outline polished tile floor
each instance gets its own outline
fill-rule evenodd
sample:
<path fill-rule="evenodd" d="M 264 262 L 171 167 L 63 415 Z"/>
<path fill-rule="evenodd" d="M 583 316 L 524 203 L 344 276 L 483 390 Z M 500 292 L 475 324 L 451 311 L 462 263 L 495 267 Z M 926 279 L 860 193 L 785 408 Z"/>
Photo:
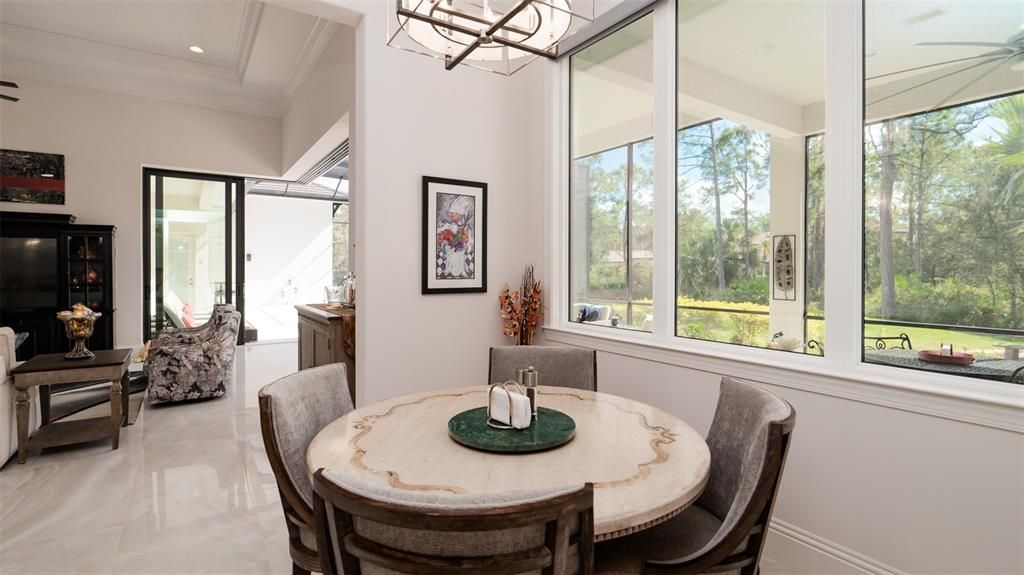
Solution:
<path fill-rule="evenodd" d="M 259 426 L 257 391 L 265 384 L 296 369 L 295 342 L 239 348 L 234 384 L 224 399 L 168 406 L 145 406 L 135 425 L 122 429 L 119 451 L 111 451 L 107 442 L 31 454 L 27 463 L 19 466 L 13 458 L 0 471 L 0 574 L 101 573 L 291 573 L 286 532 L 274 478 L 264 452 Z"/>

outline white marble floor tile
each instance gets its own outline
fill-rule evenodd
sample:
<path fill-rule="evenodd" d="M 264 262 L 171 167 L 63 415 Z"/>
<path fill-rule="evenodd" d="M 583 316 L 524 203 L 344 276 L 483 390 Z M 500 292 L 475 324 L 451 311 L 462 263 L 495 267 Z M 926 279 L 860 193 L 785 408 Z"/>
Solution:
<path fill-rule="evenodd" d="M 246 510 L 211 513 L 202 500 L 186 504 L 179 503 L 157 507 L 124 523 L 112 573 L 271 573 L 264 537 L 255 513 Z"/>
<path fill-rule="evenodd" d="M 28 462 L 21 466 L 13 459 L 0 469 L 0 574 L 69 573 L 174 573 L 287 574 L 291 572 L 286 529 L 273 476 L 263 448 L 259 425 L 258 390 L 264 385 L 296 370 L 296 342 L 238 348 L 234 381 L 223 399 L 159 406 L 145 405 L 135 425 L 121 429 L 120 448 L 113 452 L 108 441 L 31 453 Z"/>
<path fill-rule="evenodd" d="M 83 574 L 110 574 L 113 568 L 116 552 L 121 536 L 123 527 L 119 524 L 108 527 L 88 530 L 45 540 L 6 546 L 0 551 L 0 574 L 17 574 L 22 575 L 68 573 Z"/>

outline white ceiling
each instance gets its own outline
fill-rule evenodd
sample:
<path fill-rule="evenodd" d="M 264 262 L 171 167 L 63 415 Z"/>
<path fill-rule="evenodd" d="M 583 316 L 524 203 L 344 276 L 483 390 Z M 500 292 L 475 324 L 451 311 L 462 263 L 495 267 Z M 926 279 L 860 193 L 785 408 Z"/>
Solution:
<path fill-rule="evenodd" d="M 257 0 L 0 0 L 0 54 L 5 75 L 78 85 L 271 116 L 280 116 L 331 36 L 337 24 Z M 204 48 L 204 54 L 195 54 L 188 50 L 193 44 Z"/>
<path fill-rule="evenodd" d="M 828 73 L 826 62 L 826 6 L 829 0 L 687 0 L 680 4 L 678 33 L 680 126 L 719 115 L 786 137 L 820 131 L 823 127 L 825 90 Z M 919 46 L 921 42 L 1003 42 L 1024 28 L 1024 0 L 866 0 L 866 74 L 870 76 L 982 54 L 992 48 L 967 46 L 947 47 Z M 576 137 L 593 136 L 593 143 L 579 142 L 577 148 L 599 150 L 619 142 L 650 136 L 652 95 L 653 27 L 631 27 L 621 31 L 575 57 Z M 1024 88 L 1024 72 L 1005 64 L 969 90 L 956 92 L 986 68 L 954 74 L 870 107 L 873 116 L 893 116 L 928 109 L 955 94 L 958 102 Z M 870 81 L 868 102 L 933 79 L 970 64 L 965 61 Z"/>

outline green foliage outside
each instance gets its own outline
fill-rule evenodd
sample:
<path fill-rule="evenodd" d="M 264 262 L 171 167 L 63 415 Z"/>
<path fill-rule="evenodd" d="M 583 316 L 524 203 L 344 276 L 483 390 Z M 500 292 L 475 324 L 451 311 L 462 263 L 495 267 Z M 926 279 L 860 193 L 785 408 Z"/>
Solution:
<path fill-rule="evenodd" d="M 1024 179 L 1018 177 L 1024 168 L 1024 95 L 1020 94 L 870 125 L 865 130 L 865 314 L 873 318 L 957 325 L 1024 329 L 1024 194 L 1019 193 Z"/>
<path fill-rule="evenodd" d="M 349 243 L 348 230 L 349 206 L 348 202 L 334 204 L 334 213 L 332 219 L 332 277 L 333 285 L 340 286 L 348 270 L 348 247 Z"/>
<path fill-rule="evenodd" d="M 994 335 L 965 331 L 867 324 L 866 336 L 909 335 L 915 349 L 933 348 L 944 342 L 981 355 L 999 355 L 998 342 L 1024 341 L 1024 177 L 1024 93 L 973 104 L 878 123 L 865 127 L 865 313 L 869 321 L 900 321 L 1023 330 L 1020 336 Z M 737 310 L 733 313 L 679 308 L 677 316 L 677 335 L 763 347 L 771 340 L 767 316 L 739 311 L 768 311 L 770 246 L 767 207 L 770 143 L 767 135 L 723 119 L 680 130 L 676 238 L 678 305 Z M 650 140 L 576 161 L 588 173 L 588 290 L 577 298 L 595 303 L 612 302 L 614 313 L 630 326 L 640 327 L 650 311 L 653 240 L 653 164 Z M 806 239 L 806 307 L 808 315 L 821 315 L 824 308 L 824 136 L 807 138 Z M 824 322 L 809 319 L 803 339 L 823 342 Z M 627 169 L 626 150 L 632 152 L 632 170 Z"/>

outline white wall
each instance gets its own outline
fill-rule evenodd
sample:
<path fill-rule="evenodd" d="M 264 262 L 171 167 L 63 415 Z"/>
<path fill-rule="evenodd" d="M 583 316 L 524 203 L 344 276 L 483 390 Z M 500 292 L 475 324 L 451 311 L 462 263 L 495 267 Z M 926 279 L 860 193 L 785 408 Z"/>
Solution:
<path fill-rule="evenodd" d="M 526 264 L 535 263 L 539 274 L 544 270 L 542 244 L 543 153 L 541 96 L 544 92 L 542 71 L 536 63 L 509 79 L 465 68 L 446 72 L 438 61 L 386 47 L 383 40 L 385 2 L 338 0 L 333 2 L 364 14 L 357 30 L 355 125 L 352 138 L 352 185 L 357 202 L 353 203 L 357 245 L 356 274 L 358 279 L 357 322 L 358 404 L 425 389 L 486 380 L 488 347 L 505 343 L 497 308 L 497 295 L 503 282 L 517 283 Z M 421 295 L 421 177 L 428 175 L 488 182 L 488 293 L 451 295 Z"/>
<path fill-rule="evenodd" d="M 0 148 L 65 154 L 67 202 L 62 206 L 2 203 L 1 210 L 75 214 L 79 223 L 116 225 L 116 290 L 115 345 L 126 346 L 142 342 L 142 167 L 153 166 L 238 175 L 271 177 L 280 174 L 280 121 L 276 119 L 10 77 L 4 79 L 18 82 L 20 103 L 0 103 Z"/>
<path fill-rule="evenodd" d="M 332 204 L 327 201 L 264 196 L 249 194 L 246 198 L 246 229 L 248 230 L 246 251 L 252 260 L 246 262 L 245 274 L 247 311 L 264 306 L 278 306 L 302 303 L 316 303 L 324 301 L 324 288 L 332 283 Z"/>
<path fill-rule="evenodd" d="M 779 573 L 1024 573 L 1024 550 L 1020 543 L 1024 528 L 1024 441 L 1017 433 L 777 386 L 767 386 L 795 405 L 797 421 L 775 515 L 783 530 L 811 546 L 773 531 L 766 552 Z M 603 352 L 598 357 L 599 380 L 602 391 L 634 398 L 667 409 L 705 434 L 713 417 L 720 374 Z"/>
<path fill-rule="evenodd" d="M 282 121 L 281 166 L 287 180 L 298 177 L 349 136 L 348 113 L 352 107 L 354 98 L 355 58 L 355 29 L 349 26 L 338 25 L 327 45 L 302 85 L 296 92 Z"/>

